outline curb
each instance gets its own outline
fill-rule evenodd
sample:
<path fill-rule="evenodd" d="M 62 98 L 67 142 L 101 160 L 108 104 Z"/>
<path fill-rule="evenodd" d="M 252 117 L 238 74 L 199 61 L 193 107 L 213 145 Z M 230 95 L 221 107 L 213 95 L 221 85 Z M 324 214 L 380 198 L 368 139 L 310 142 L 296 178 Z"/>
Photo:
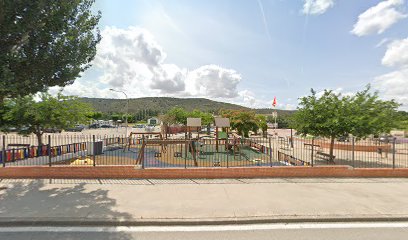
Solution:
<path fill-rule="evenodd" d="M 380 216 L 378 217 L 329 217 L 295 218 L 297 217 L 289 218 L 232 218 L 210 219 L 134 219 L 130 220 L 114 219 L 87 219 L 81 218 L 77 219 L 73 218 L 68 219 L 58 218 L 26 218 L 22 219 L 18 218 L 9 218 L 0 220 L 0 227 L 45 226 L 96 226 L 104 226 L 108 227 L 123 226 L 191 226 L 214 225 L 238 225 L 261 224 L 274 224 L 309 223 L 336 223 L 367 222 L 408 222 L 408 216 L 397 217 L 393 216 Z"/>

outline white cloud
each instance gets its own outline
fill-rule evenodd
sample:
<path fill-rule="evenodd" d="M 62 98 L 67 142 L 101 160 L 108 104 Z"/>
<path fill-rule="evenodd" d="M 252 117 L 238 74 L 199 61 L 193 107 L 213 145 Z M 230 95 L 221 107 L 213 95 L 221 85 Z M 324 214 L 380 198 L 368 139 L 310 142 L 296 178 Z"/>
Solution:
<path fill-rule="evenodd" d="M 320 15 L 324 13 L 330 8 L 334 6 L 334 0 L 304 0 L 303 11 L 302 9 L 303 14 L 310 15 Z"/>
<path fill-rule="evenodd" d="M 398 40 L 394 41 L 387 46 L 387 50 L 383 58 L 382 59 L 382 64 L 386 66 L 392 67 L 397 66 L 408 66 L 408 38 L 404 38 L 406 39 Z"/>
<path fill-rule="evenodd" d="M 102 39 L 97 48 L 97 53 L 92 71 L 99 71 L 100 75 L 92 79 L 87 74 L 70 86 L 65 87 L 65 94 L 92 97 L 123 97 L 108 90 L 112 88 L 126 91 L 130 97 L 166 96 L 181 97 L 189 96 L 225 99 L 233 99 L 238 97 L 238 86 L 242 79 L 241 75 L 236 70 L 225 68 L 211 64 L 198 67 L 199 68 L 189 70 L 181 67 L 175 64 L 166 63 L 166 54 L 162 47 L 156 42 L 152 34 L 143 28 L 131 27 L 124 29 L 113 27 L 106 27 L 101 33 Z M 52 88 L 51 91 L 57 91 L 58 88 Z"/>
<path fill-rule="evenodd" d="M 122 98 L 123 94 L 121 93 L 113 92 L 108 89 L 110 88 L 101 88 L 99 87 L 95 84 L 88 82 L 81 83 L 83 82 L 77 80 L 74 83 L 63 88 L 59 87 L 53 87 L 49 89 L 49 93 L 52 94 L 57 94 L 62 88 L 65 95 L 74 96 L 87 97 L 104 98 Z"/>
<path fill-rule="evenodd" d="M 404 104 L 403 108 L 408 108 L 408 68 L 404 68 L 397 71 L 392 72 L 376 77 L 374 81 L 374 85 L 386 99 L 394 99 L 398 102 Z"/>
<path fill-rule="evenodd" d="M 397 67 L 397 70 L 377 77 L 374 80 L 373 86 L 380 91 L 381 95 L 388 99 L 394 99 L 399 103 L 403 104 L 402 108 L 408 109 L 408 38 L 400 40 L 394 41 L 387 46 L 387 50 L 382 60 L 382 64 L 389 67 Z"/>
<path fill-rule="evenodd" d="M 237 96 L 237 87 L 241 80 L 241 75 L 232 69 L 227 69 L 214 65 L 205 65 L 194 70 L 189 73 L 187 79 L 187 91 L 191 94 L 195 96 L 201 96 L 213 98 L 233 98 Z"/>
<path fill-rule="evenodd" d="M 379 3 L 375 6 L 370 8 L 361 14 L 359 15 L 357 23 L 355 23 L 351 32 L 352 33 L 358 36 L 363 36 L 373 34 L 380 34 L 397 22 L 402 19 L 407 17 L 407 15 L 401 12 L 400 7 L 404 4 L 404 0 L 387 0 Z"/>
<path fill-rule="evenodd" d="M 95 66 L 103 71 L 103 75 L 98 79 L 102 82 L 113 87 L 143 91 L 149 95 L 147 90 L 150 89 L 154 92 L 167 93 L 172 93 L 184 91 L 184 81 L 185 71 L 174 65 L 168 64 L 163 64 L 166 58 L 166 54 L 150 33 L 143 28 L 130 27 L 127 29 L 122 29 L 114 27 L 106 27 L 102 33 L 102 39 L 97 49 L 97 54 L 95 58 Z"/>

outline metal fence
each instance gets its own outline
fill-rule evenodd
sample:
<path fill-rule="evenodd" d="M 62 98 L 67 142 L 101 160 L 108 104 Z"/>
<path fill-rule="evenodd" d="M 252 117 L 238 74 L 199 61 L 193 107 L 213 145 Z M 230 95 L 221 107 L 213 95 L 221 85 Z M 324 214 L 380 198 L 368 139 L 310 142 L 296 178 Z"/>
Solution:
<path fill-rule="evenodd" d="M 143 168 L 185 168 L 208 167 L 243 167 L 258 166 L 262 167 L 285 166 L 349 165 L 358 168 L 408 168 L 408 138 L 396 138 L 388 142 L 382 142 L 377 139 L 369 139 L 359 140 L 352 138 L 347 141 L 334 141 L 333 155 L 330 155 L 330 143 L 329 139 L 294 138 L 274 136 L 242 138 L 237 136 L 226 139 L 217 139 L 206 137 L 191 139 L 187 139 L 182 135 L 170 135 L 164 139 L 158 135 L 140 135 L 136 137 L 100 135 L 72 135 L 51 134 L 43 136 L 43 145 L 39 147 L 35 136 L 4 135 L 0 137 L 0 164 L 4 167 L 10 166 L 57 165 L 85 165 L 89 166 L 108 165 L 139 165 Z"/>

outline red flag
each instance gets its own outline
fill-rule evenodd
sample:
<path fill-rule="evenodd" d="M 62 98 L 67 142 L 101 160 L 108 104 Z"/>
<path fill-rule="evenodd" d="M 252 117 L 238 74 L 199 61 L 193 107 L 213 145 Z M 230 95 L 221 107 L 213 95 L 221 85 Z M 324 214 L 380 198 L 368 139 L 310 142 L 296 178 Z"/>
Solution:
<path fill-rule="evenodd" d="M 276 107 L 277 104 L 276 97 L 275 95 L 272 105 L 274 107 Z"/>

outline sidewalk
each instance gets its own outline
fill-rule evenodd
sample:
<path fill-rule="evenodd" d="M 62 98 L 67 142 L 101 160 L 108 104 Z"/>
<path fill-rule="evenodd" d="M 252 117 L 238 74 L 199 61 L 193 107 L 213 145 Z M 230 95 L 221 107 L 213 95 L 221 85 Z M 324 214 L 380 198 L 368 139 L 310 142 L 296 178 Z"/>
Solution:
<path fill-rule="evenodd" d="M 54 225 L 75 225 L 90 224 L 94 225 L 201 224 L 219 222 L 225 223 L 331 221 L 395 221 L 400 220 L 408 221 L 408 179 L 351 179 L 316 178 L 312 179 L 214 179 L 210 180 L 200 179 L 161 180 L 157 179 L 143 180 L 82 180 L 68 179 L 18 180 L 4 179 L 0 181 L 0 226 L 30 224 Z"/>

